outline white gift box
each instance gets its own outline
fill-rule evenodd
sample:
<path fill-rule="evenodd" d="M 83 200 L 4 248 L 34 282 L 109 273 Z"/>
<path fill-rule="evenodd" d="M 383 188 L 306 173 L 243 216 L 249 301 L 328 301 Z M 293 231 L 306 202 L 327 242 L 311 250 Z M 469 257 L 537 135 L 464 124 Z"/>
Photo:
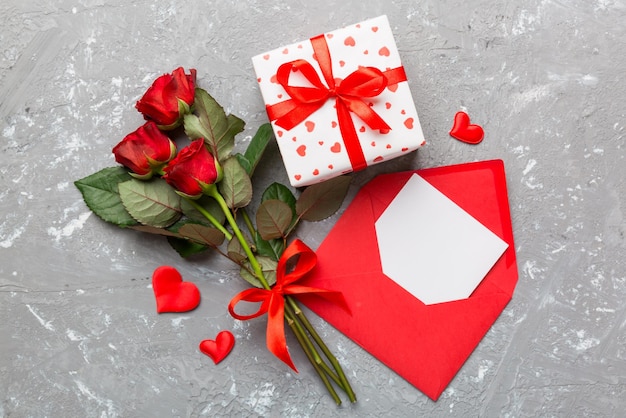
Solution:
<path fill-rule="evenodd" d="M 425 143 L 418 116 L 389 24 L 386 16 L 380 16 L 300 42 L 285 46 L 253 57 L 253 63 L 263 98 L 268 110 L 274 131 L 290 182 L 295 187 L 310 185 L 384 161 L 395 158 L 417 149 Z M 362 72 L 365 67 L 375 68 L 367 73 L 376 75 L 368 87 L 381 83 L 379 73 L 384 74 L 384 84 L 372 94 L 362 97 L 358 89 L 349 90 L 345 86 L 354 84 L 343 80 L 353 80 L 360 76 L 347 77 L 354 72 Z M 293 91 L 306 86 L 322 97 L 312 110 Z M 286 128 L 280 117 L 285 113 L 283 106 L 305 112 Z M 389 129 L 382 128 L 368 118 L 382 119 Z M 336 83 L 329 88 L 328 78 Z M 324 65 L 324 55 L 330 60 Z M 309 76 L 303 67 L 309 67 Z M 330 68 L 333 76 L 328 77 Z M 347 110 L 342 113 L 340 107 Z M 372 111 L 376 114 L 367 116 Z"/>

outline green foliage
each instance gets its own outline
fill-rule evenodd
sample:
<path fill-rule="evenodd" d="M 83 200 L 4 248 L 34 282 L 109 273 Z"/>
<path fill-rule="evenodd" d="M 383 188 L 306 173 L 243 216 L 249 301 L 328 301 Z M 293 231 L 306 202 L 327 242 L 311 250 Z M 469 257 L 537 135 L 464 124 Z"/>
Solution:
<path fill-rule="evenodd" d="M 178 232 L 182 237 L 187 238 L 199 244 L 212 247 L 219 247 L 224 241 L 225 237 L 224 233 L 213 227 L 192 223 L 188 223 L 180 228 Z"/>
<path fill-rule="evenodd" d="M 224 162 L 222 167 L 224 175 L 222 181 L 217 185 L 229 208 L 234 209 L 244 207 L 248 205 L 252 198 L 252 184 L 249 176 L 236 158 L 230 158 Z"/>
<path fill-rule="evenodd" d="M 225 237 L 223 232 L 215 228 L 197 208 L 181 197 L 163 179 L 157 178 L 147 181 L 141 181 L 130 176 L 124 167 L 110 167 L 75 182 L 89 208 L 102 219 L 113 224 L 143 232 L 167 237 L 169 243 L 181 256 L 187 257 L 224 244 Z M 223 108 L 204 89 L 196 89 L 194 114 L 187 114 L 184 119 L 184 130 L 191 139 L 202 138 L 222 165 L 223 177 L 217 186 L 227 205 L 233 213 L 249 204 L 252 198 L 253 190 L 250 178 L 260 162 L 269 143 L 273 137 L 273 131 L 269 122 L 260 126 L 244 153 L 231 157 L 235 136 L 244 129 L 244 122 L 235 116 L 226 114 Z M 252 231 L 253 245 L 247 243 L 257 255 L 257 259 L 271 284 L 276 283 L 275 271 L 277 262 L 284 252 L 288 236 L 300 220 L 316 221 L 329 217 L 340 207 L 349 187 L 350 177 L 340 177 L 306 188 L 297 199 L 290 188 L 278 183 L 271 184 L 263 193 L 255 217 L 257 229 Z M 253 276 L 246 252 L 237 239 L 231 239 L 226 246 L 226 254 L 242 267 L 241 276 L 255 286 L 261 287 L 260 282 Z M 219 205 L 213 198 L 202 196 L 196 203 L 206 210 L 219 224 L 224 225 L 225 217 Z"/>
<path fill-rule="evenodd" d="M 291 208 L 285 203 L 279 200 L 273 199 L 262 201 L 257 211 L 256 216 L 256 220 L 258 232 L 264 240 L 268 240 L 278 238 L 285 238 L 285 234 L 292 223 L 293 215 Z"/>
<path fill-rule="evenodd" d="M 195 202 L 209 212 L 219 223 L 224 224 L 225 220 L 225 215 L 215 200 L 207 196 L 204 195 L 195 201 Z M 185 199 L 181 199 L 181 209 L 184 215 L 188 218 L 203 224 L 208 225 L 207 219 L 191 204 Z"/>
<path fill-rule="evenodd" d="M 128 228 L 138 231 L 157 235 L 161 235 L 169 237 L 181 238 L 180 234 L 169 229 L 165 228 L 161 228 L 148 225 L 143 225 L 137 224 L 139 225 L 133 225 Z"/>
<path fill-rule="evenodd" d="M 245 123 L 240 119 L 233 115 L 227 115 L 222 107 L 204 89 L 196 88 L 194 105 L 196 114 L 187 114 L 184 118 L 184 125 L 185 133 L 192 139 L 196 139 L 203 138 L 214 156 L 221 162 L 229 156 L 234 146 L 234 137 L 243 130 Z"/>
<path fill-rule="evenodd" d="M 181 257 L 186 258 L 207 251 L 208 247 L 186 239 L 173 237 L 168 237 L 167 240 L 170 245 Z"/>
<path fill-rule="evenodd" d="M 256 256 L 257 260 L 259 263 L 264 274 L 264 276 L 269 285 L 271 286 L 276 283 L 276 274 L 277 262 L 271 258 L 262 256 Z M 244 267 L 241 268 L 240 273 L 241 277 L 252 285 L 259 288 L 263 287 L 259 280 L 255 276 L 251 274 L 249 270 L 252 270 L 250 263 L 246 261 Z"/>
<path fill-rule="evenodd" d="M 261 202 L 274 199 L 286 203 L 291 209 L 294 216 L 296 215 L 296 199 L 290 189 L 282 184 L 275 182 L 268 187 L 263 193 L 261 198 Z"/>
<path fill-rule="evenodd" d="M 187 218 L 183 218 L 164 230 L 176 235 L 168 235 L 167 240 L 171 247 L 180 255 L 184 258 L 190 257 L 190 256 L 201 253 L 207 250 L 210 246 L 203 244 L 201 244 L 187 237 L 180 233 L 180 230 L 187 225 L 193 224 L 206 227 L 206 224 Z M 186 201 L 182 198 L 182 202 Z"/>
<path fill-rule="evenodd" d="M 235 155 L 239 163 L 246 172 L 247 174 L 251 176 L 252 168 L 251 164 L 250 163 L 243 155 L 239 153 Z"/>
<path fill-rule="evenodd" d="M 103 169 L 82 179 L 75 181 L 74 183 L 81 193 L 86 204 L 98 217 L 105 221 L 121 227 L 129 227 L 138 223 L 126 210 L 123 205 L 120 197 L 118 185 L 124 182 L 132 179 L 125 168 L 118 166 Z"/>
<path fill-rule="evenodd" d="M 309 221 L 318 221 L 326 218 L 334 214 L 340 207 L 347 193 L 351 179 L 349 176 L 340 176 L 321 183 L 309 186 L 305 189 L 297 200 L 296 205 L 296 212 L 301 219 Z"/>
<path fill-rule="evenodd" d="M 238 239 L 232 239 L 227 246 L 227 254 L 230 259 L 239 264 L 242 264 L 247 258 L 247 256 L 241 245 Z"/>
<path fill-rule="evenodd" d="M 181 198 L 163 179 L 154 179 L 150 181 L 143 181 L 135 179 L 130 180 L 119 184 L 119 189 L 120 197 L 124 207 L 133 218 L 144 225 L 163 228 L 171 225 L 179 219 L 182 215 L 181 204 Z"/>
<path fill-rule="evenodd" d="M 245 155 L 237 154 L 237 158 L 248 174 L 250 176 L 252 176 L 258 164 L 261 160 L 267 146 L 273 137 L 273 132 L 271 124 L 267 123 L 260 126 L 247 148 L 244 154 Z"/>
<path fill-rule="evenodd" d="M 255 234 L 255 241 L 257 253 L 260 255 L 269 257 L 274 260 L 278 261 L 280 257 L 283 253 L 285 249 L 285 241 L 282 239 L 276 239 L 264 240 L 257 231 Z"/>

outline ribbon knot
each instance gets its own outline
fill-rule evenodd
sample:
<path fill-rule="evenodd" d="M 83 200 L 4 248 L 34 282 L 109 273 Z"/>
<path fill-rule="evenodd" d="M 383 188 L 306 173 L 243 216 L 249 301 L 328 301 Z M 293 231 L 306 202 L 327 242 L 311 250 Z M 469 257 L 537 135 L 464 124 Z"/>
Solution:
<path fill-rule="evenodd" d="M 269 351 L 297 372 L 296 368 L 292 361 L 287 348 L 284 330 L 284 313 L 285 295 L 309 294 L 314 293 L 348 310 L 345 300 L 340 292 L 299 285 L 295 284 L 314 268 L 317 260 L 316 254 L 300 240 L 294 240 L 285 250 L 278 263 L 276 272 L 277 276 L 276 284 L 270 289 L 253 288 L 242 291 L 231 300 L 228 306 L 229 313 L 236 319 L 247 320 L 255 318 L 267 313 L 268 319 L 266 334 L 266 344 Z M 251 302 L 262 302 L 256 313 L 246 315 L 240 315 L 235 312 L 235 307 L 240 301 Z M 294 267 L 291 271 L 287 272 L 288 263 L 296 257 L 298 257 Z"/>
<path fill-rule="evenodd" d="M 333 77 L 331 56 L 324 35 L 320 35 L 310 39 L 315 53 L 314 56 L 317 61 L 326 84 L 322 82 L 315 68 L 307 60 L 299 59 L 283 64 L 277 69 L 276 80 L 291 98 L 267 107 L 268 117 L 282 128 L 289 130 L 298 125 L 324 105 L 328 99 L 334 97 L 339 126 L 353 170 L 358 170 L 367 166 L 350 113 L 354 113 L 372 130 L 391 130 L 390 126 L 380 117 L 364 99 L 376 97 L 384 91 L 386 87 L 407 80 L 403 67 L 382 71 L 374 67 L 360 67 L 342 80 L 337 80 Z M 290 84 L 291 72 L 300 72 L 310 85 L 300 86 Z"/>

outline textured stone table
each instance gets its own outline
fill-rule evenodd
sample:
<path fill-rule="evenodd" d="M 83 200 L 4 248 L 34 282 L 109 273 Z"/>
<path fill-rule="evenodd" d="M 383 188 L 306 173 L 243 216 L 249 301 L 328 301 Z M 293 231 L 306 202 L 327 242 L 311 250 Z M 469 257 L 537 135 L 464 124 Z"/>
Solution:
<path fill-rule="evenodd" d="M 342 416 L 622 416 L 626 407 L 626 223 L 625 98 L 626 4 L 623 0 L 421 1 L 244 1 L 4 0 L 0 5 L 0 211 L 0 415 L 13 417 Z M 264 320 L 238 323 L 227 314 L 225 302 L 243 287 L 231 265 L 212 256 L 181 260 L 164 240 L 114 228 L 89 213 L 72 181 L 114 163 L 110 148 L 142 122 L 133 105 L 154 78 L 179 66 L 198 68 L 199 84 L 249 124 L 239 140 L 244 144 L 266 117 L 250 59 L 256 53 L 382 14 L 388 14 L 407 72 L 428 145 L 407 157 L 377 166 L 355 175 L 348 198 L 378 173 L 497 158 L 506 164 L 520 278 L 513 300 L 438 401 L 433 402 L 327 324 L 314 321 L 344 363 L 359 398 L 358 404 L 335 407 L 299 350 L 293 352 L 302 372 L 296 376 L 264 349 Z M 154 268 L 169 263 L 199 285 L 204 300 L 196 311 L 179 315 L 156 315 L 149 277 Z M 486 129 L 486 140 L 476 147 L 461 143 L 447 136 L 454 113 L 463 108 Z M 235 331 L 236 349 L 217 367 L 196 349 L 200 340 L 214 337 L 221 328 Z M 275 145 L 259 170 L 259 187 L 286 179 Z M 298 230 L 312 247 L 320 244 L 336 217 Z"/>

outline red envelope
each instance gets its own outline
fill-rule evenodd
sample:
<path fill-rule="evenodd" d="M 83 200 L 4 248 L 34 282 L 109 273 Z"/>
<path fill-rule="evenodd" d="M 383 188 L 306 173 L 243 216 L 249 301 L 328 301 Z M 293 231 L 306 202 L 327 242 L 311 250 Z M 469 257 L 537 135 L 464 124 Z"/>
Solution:
<path fill-rule="evenodd" d="M 518 277 L 503 161 L 496 160 L 377 176 L 362 188 L 317 251 L 318 265 L 303 284 L 342 292 L 352 313 L 324 301 L 307 296 L 300 298 L 309 308 L 434 400 L 439 397 L 508 303 L 512 296 Z M 382 271 L 375 227 L 375 222 L 414 173 L 418 174 L 509 245 L 469 298 L 456 301 L 426 305 L 385 275 Z M 414 271 L 419 274 L 421 268 L 417 264 Z M 455 254 L 450 254 L 451 263 Z"/>

